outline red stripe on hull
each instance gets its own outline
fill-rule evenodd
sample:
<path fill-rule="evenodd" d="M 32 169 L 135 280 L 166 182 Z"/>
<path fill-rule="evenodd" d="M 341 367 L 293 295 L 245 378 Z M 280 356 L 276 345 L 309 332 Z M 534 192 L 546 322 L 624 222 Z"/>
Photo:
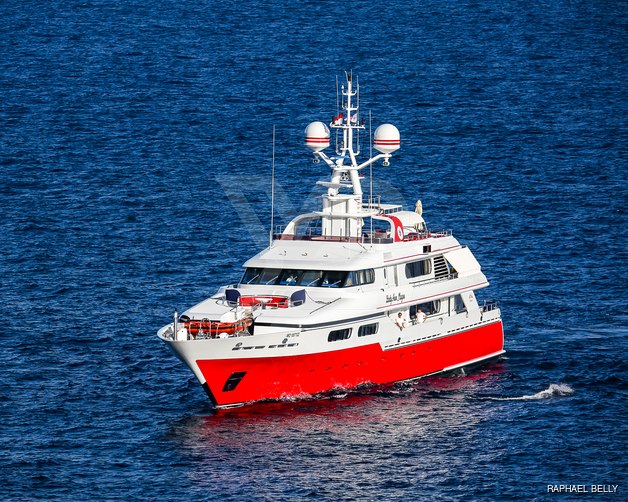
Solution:
<path fill-rule="evenodd" d="M 224 406 L 267 399 L 276 399 L 321 393 L 337 387 L 351 388 L 364 383 L 385 384 L 414 378 L 437 372 L 450 367 L 477 360 L 503 350 L 503 331 L 501 321 L 434 340 L 399 348 L 383 351 L 378 343 L 362 347 L 306 355 L 242 359 L 202 360 L 196 361 L 218 406 Z M 222 392 L 231 374 L 240 372 L 247 372 L 234 390 Z"/>

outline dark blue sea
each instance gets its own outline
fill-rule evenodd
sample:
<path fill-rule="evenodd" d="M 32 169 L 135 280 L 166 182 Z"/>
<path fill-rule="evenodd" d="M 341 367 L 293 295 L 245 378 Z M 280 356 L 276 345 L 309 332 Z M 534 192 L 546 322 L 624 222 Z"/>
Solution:
<path fill-rule="evenodd" d="M 0 301 L 2 351 L 0 377 L 0 500 L 358 500 L 628 500 L 627 244 L 627 111 L 628 3 L 617 1 L 438 0 L 242 2 L 138 0 L 5 0 L 0 3 Z M 373 126 L 390 121 L 401 131 L 402 147 L 389 166 L 373 169 L 375 193 L 411 208 L 420 197 L 430 226 L 449 229 L 473 249 L 492 285 L 481 296 L 501 301 L 507 353 L 503 359 L 474 372 L 430 378 L 408 384 L 214 413 L 199 383 L 154 335 L 173 315 L 240 277 L 242 262 L 266 246 L 269 231 L 272 130 L 276 127 L 276 223 L 283 224 L 299 212 L 317 207 L 315 182 L 329 175 L 303 147 L 303 130 L 311 120 L 329 121 L 336 110 L 336 80 L 348 69 L 360 80 L 363 112 L 372 114 Z M 549 485 L 583 485 L 587 493 L 550 493 Z M 615 486 L 615 493 L 592 493 L 597 485 Z"/>

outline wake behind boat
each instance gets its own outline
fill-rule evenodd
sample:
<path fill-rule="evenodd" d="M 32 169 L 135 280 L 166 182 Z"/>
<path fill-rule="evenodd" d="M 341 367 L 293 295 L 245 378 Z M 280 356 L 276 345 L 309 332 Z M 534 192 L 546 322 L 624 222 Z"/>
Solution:
<path fill-rule="evenodd" d="M 306 129 L 305 145 L 312 150 L 315 160 L 324 162 L 332 172 L 329 181 L 318 182 L 325 190 L 320 211 L 300 215 L 271 236 L 270 246 L 246 262 L 242 278 L 237 284 L 221 287 L 216 294 L 189 309 L 159 330 L 158 336 L 192 369 L 215 407 L 224 408 L 259 401 L 311 396 L 337 388 L 349 389 L 364 384 L 388 384 L 486 362 L 503 354 L 503 330 L 500 310 L 495 302 L 477 303 L 475 292 L 489 284 L 472 252 L 457 241 L 449 231 L 432 231 L 425 225 L 420 200 L 413 211 L 404 210 L 401 205 L 383 203 L 379 197 L 362 193 L 361 172 L 379 161 L 388 166 L 393 152 L 400 148 L 400 132 L 391 124 L 380 125 L 373 134 L 374 148 L 380 153 L 360 164 L 358 135 L 366 128 L 359 109 L 359 87 L 349 73 L 341 89 L 343 110 L 328 123 L 312 122 Z M 332 130 L 337 143 L 333 155 L 324 153 L 331 143 Z"/>

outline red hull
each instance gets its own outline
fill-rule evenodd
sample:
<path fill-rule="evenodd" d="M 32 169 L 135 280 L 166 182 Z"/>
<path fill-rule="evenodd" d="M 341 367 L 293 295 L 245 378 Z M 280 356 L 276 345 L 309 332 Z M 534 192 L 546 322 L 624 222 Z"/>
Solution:
<path fill-rule="evenodd" d="M 376 343 L 368 346 L 307 355 L 243 359 L 199 360 L 197 363 L 206 380 L 205 389 L 216 406 L 226 406 L 268 399 L 277 399 L 321 393 L 336 388 L 352 388 L 364 383 L 383 384 L 406 380 L 438 372 L 448 368 L 480 360 L 503 350 L 503 323 L 499 322 L 462 332 L 439 339 L 385 351 Z"/>

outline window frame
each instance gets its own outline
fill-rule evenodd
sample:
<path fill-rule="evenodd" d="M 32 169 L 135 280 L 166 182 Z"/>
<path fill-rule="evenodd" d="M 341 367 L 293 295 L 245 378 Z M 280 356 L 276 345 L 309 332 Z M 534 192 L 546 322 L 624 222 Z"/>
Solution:
<path fill-rule="evenodd" d="M 276 283 L 277 285 L 288 286 L 295 286 L 299 284 L 301 276 L 303 275 L 304 270 L 294 269 L 281 269 L 281 272 Z M 294 281 L 288 284 L 286 281 L 288 275 L 294 276 Z"/>
<path fill-rule="evenodd" d="M 330 331 L 328 335 L 328 342 L 332 342 L 346 340 L 350 338 L 352 333 L 352 328 L 351 327 L 345 328 Z"/>
<path fill-rule="evenodd" d="M 407 279 L 412 279 L 425 276 L 431 274 L 432 270 L 432 258 L 423 258 L 423 259 L 410 262 L 406 262 L 404 270 Z M 416 271 L 414 270 L 415 266 L 419 266 L 421 273 L 415 274 Z"/>
<path fill-rule="evenodd" d="M 374 335 L 378 333 L 379 327 L 379 322 L 374 322 L 376 323 L 373 323 L 362 325 L 358 328 L 358 337 L 361 337 Z M 364 332 L 368 330 L 365 328 L 370 328 L 372 327 L 376 328 L 371 332 L 366 333 Z"/>
<path fill-rule="evenodd" d="M 422 311 L 427 317 L 438 315 L 441 313 L 442 303 L 442 299 L 439 299 L 412 305 L 409 308 L 409 314 L 411 318 L 416 316 L 416 312 L 419 307 Z"/>
<path fill-rule="evenodd" d="M 324 271 L 319 287 L 334 288 L 342 288 L 346 281 L 349 272 L 343 271 L 330 270 L 328 271 Z M 339 274 L 341 278 L 331 283 L 325 284 L 330 274 Z"/>
<path fill-rule="evenodd" d="M 319 287 L 324 275 L 324 271 L 320 270 L 304 270 L 299 279 L 298 285 L 306 287 Z M 303 283 L 304 280 L 309 273 L 319 274 L 318 276 L 314 281 L 310 281 L 306 284 Z"/>
<path fill-rule="evenodd" d="M 258 267 L 247 267 L 240 281 L 240 284 L 258 284 L 260 276 L 263 269 Z M 255 275 L 247 281 L 246 279 L 250 271 Z"/>

